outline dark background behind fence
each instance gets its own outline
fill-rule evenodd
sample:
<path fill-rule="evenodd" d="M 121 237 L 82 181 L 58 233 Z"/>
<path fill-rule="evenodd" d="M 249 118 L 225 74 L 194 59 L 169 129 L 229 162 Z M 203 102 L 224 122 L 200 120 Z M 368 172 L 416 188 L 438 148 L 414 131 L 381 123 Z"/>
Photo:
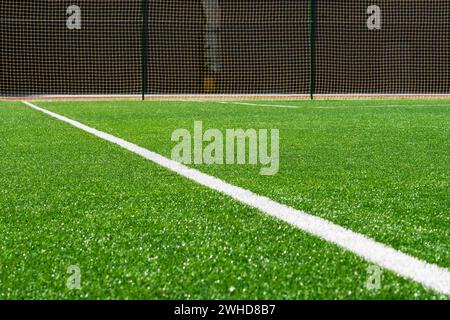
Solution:
<path fill-rule="evenodd" d="M 221 2 L 221 21 L 218 35 L 221 43 L 221 60 L 222 68 L 218 74 L 218 84 L 220 92 L 232 94 L 237 93 L 253 94 L 274 93 L 292 93 L 305 94 L 309 93 L 310 69 L 310 61 L 309 57 L 310 49 L 310 26 L 309 1 L 288 0 L 284 1 L 262 0 L 230 0 Z"/>
<path fill-rule="evenodd" d="M 356 0 L 334 1 L 317 1 L 317 47 L 316 52 L 317 74 L 317 93 L 441 93 L 449 91 L 449 41 L 450 1 L 430 0 L 386 0 L 366 1 Z M 366 25 L 367 16 L 366 11 L 371 4 L 377 4 L 382 10 L 382 30 L 369 31 Z"/>
<path fill-rule="evenodd" d="M 219 0 L 220 18 L 214 26 L 208 23 L 203 0 L 148 0 L 148 34 L 145 42 L 142 38 L 143 16 L 141 0 L 32 0 L 28 1 L 4 0 L 0 5 L 0 96 L 16 96 L 56 94 L 139 94 L 144 90 L 149 94 L 195 94 L 214 93 L 237 94 L 307 94 L 313 89 L 320 94 L 347 93 L 448 93 L 450 89 L 449 54 L 450 5 L 448 0 L 354 0 L 338 1 L 318 0 Z M 66 26 L 66 8 L 74 3 L 82 8 L 82 30 L 69 30 Z M 378 4 L 382 10 L 382 30 L 370 31 L 366 25 L 368 5 Z M 142 56 L 144 42 L 148 47 L 146 88 L 142 88 Z M 215 68 L 208 64 L 211 59 L 208 37 L 214 37 L 218 44 Z M 311 1 L 316 3 L 316 20 L 312 21 Z M 311 66 L 311 44 L 315 45 L 314 62 Z M 311 35 L 311 27 L 314 22 L 317 27 L 316 36 Z M 316 80 L 311 88 L 312 74 Z"/>
<path fill-rule="evenodd" d="M 141 40 L 140 31 L 142 22 L 140 1 L 120 0 L 113 1 L 97 0 L 30 0 L 26 1 L 4 0 L 0 2 L 0 95 L 76 94 L 139 94 L 141 90 Z M 69 30 L 66 26 L 66 8 L 75 3 L 82 8 L 82 30 Z"/>

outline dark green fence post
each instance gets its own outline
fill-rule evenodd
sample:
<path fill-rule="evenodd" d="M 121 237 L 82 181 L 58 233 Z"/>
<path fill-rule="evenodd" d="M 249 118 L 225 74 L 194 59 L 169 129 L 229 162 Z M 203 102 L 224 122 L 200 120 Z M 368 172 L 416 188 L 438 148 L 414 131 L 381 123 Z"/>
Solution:
<path fill-rule="evenodd" d="M 142 37 L 141 41 L 142 51 L 142 75 L 141 73 L 142 79 L 142 100 L 145 100 L 145 95 L 147 92 L 148 65 L 148 56 L 149 48 L 148 50 L 149 42 L 149 31 L 148 22 L 149 0 L 142 0 Z"/>
<path fill-rule="evenodd" d="M 315 94 L 316 88 L 316 63 L 315 59 L 316 41 L 316 33 L 317 11 L 316 0 L 310 0 L 310 20 L 311 18 L 310 25 L 310 97 L 313 101 Z"/>

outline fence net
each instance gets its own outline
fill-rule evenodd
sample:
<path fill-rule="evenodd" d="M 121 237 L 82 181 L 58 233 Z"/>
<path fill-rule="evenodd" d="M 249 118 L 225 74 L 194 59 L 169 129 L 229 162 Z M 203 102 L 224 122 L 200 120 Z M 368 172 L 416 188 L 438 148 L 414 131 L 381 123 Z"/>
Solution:
<path fill-rule="evenodd" d="M 231 0 L 225 1 L 213 0 L 191 1 L 180 0 L 176 1 L 151 1 L 149 16 L 149 72 L 148 76 L 149 92 L 162 94 L 171 93 L 222 93 L 245 94 L 270 93 L 308 93 L 310 67 L 309 62 L 309 18 L 307 1 L 287 0 L 283 1 L 261 0 Z"/>
<path fill-rule="evenodd" d="M 340 94 L 450 93 L 450 4 L 448 0 L 353 0 L 339 1 L 317 0 L 39 0 L 3 0 L 0 5 L 0 96 L 61 95 L 92 95 L 183 94 Z"/>
<path fill-rule="evenodd" d="M 279 94 L 292 93 L 309 93 L 310 65 L 310 24 L 309 1 L 287 0 L 282 1 L 264 0 L 230 0 L 228 1 L 219 1 L 220 19 L 217 32 L 219 44 L 217 60 L 217 79 L 219 91 L 225 93 L 245 93 L 250 94 L 273 93 Z"/>
<path fill-rule="evenodd" d="M 361 0 L 327 1 L 316 0 L 317 10 L 316 61 L 317 73 L 316 92 L 325 94 L 344 93 L 441 93 L 449 92 L 449 58 L 450 2 L 446 0 Z"/>
<path fill-rule="evenodd" d="M 138 94 L 141 90 L 141 31 L 142 18 L 140 0 L 26 0 L 1 0 L 0 5 L 0 95 L 6 96 L 61 94 Z"/>

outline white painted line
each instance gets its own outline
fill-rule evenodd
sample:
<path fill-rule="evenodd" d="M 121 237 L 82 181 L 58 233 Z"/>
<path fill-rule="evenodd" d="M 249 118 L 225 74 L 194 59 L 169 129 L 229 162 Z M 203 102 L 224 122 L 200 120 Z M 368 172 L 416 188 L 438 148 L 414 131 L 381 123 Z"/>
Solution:
<path fill-rule="evenodd" d="M 301 106 L 297 105 L 286 105 L 258 104 L 254 103 L 238 102 L 219 101 L 216 103 L 229 104 L 241 105 L 254 106 L 269 107 L 282 108 L 286 108 L 297 109 L 306 107 L 310 109 L 336 109 L 359 108 L 386 108 L 409 107 L 450 107 L 450 105 L 432 105 L 434 104 L 426 105 L 356 105 L 358 104 L 352 105 L 345 105 L 325 107 L 305 106 L 306 105 Z"/>
<path fill-rule="evenodd" d="M 317 109 L 338 109 L 361 108 L 386 108 L 409 107 L 450 107 L 450 105 L 435 105 L 431 104 L 427 105 L 369 105 L 357 105 L 359 104 L 351 105 L 345 105 L 341 104 L 338 106 L 318 106 L 318 107 L 310 105 L 311 106 L 303 105 L 293 105 L 271 104 L 264 104 L 243 102 L 227 101 L 218 101 L 196 100 L 181 100 L 185 102 L 214 103 L 239 105 L 250 106 L 268 107 L 281 108 L 298 109 L 302 108 Z"/>
<path fill-rule="evenodd" d="M 327 107 L 325 106 L 317 107 L 313 107 L 313 109 L 341 109 L 360 108 L 388 108 L 419 107 L 450 107 L 450 105 L 435 105 L 431 104 L 429 105 L 358 105 L 354 104 L 356 105 L 349 105 L 331 106 Z"/>
<path fill-rule="evenodd" d="M 265 104 L 249 103 L 245 102 L 225 101 L 217 101 L 197 100 L 181 100 L 184 102 L 191 102 L 208 103 L 229 104 L 237 105 L 254 106 L 264 107 L 285 108 L 296 109 L 304 107 L 307 107 L 305 106 L 282 105 Z"/>
<path fill-rule="evenodd" d="M 427 287 L 443 294 L 450 295 L 450 270 L 420 260 L 359 234 L 328 221 L 274 201 L 266 197 L 260 196 L 248 190 L 233 185 L 214 177 L 171 160 L 161 155 L 109 134 L 95 129 L 76 121 L 39 107 L 28 102 L 23 102 L 28 106 L 100 138 L 115 144 L 127 150 L 143 157 L 167 169 L 209 188 L 229 196 L 234 199 L 278 219 L 286 222 L 308 233 L 335 244 L 373 263 L 377 264 L 402 276 L 413 280 Z"/>
<path fill-rule="evenodd" d="M 233 102 L 225 101 L 221 101 L 217 103 L 227 104 L 242 105 L 248 106 L 252 106 L 267 107 L 282 108 L 297 109 L 302 107 L 303 106 L 286 105 L 282 105 L 276 104 L 278 105 L 268 104 L 261 104 L 242 102 Z"/>

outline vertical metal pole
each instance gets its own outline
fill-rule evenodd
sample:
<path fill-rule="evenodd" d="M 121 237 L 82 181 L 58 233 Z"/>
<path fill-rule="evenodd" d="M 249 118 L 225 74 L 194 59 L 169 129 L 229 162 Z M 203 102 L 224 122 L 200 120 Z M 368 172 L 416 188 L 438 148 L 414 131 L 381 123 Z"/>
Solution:
<path fill-rule="evenodd" d="M 311 18 L 310 25 L 311 25 L 310 30 L 310 97 L 312 101 L 315 95 L 316 87 L 316 61 L 315 57 L 316 45 L 316 35 L 317 11 L 316 0 L 310 0 L 310 20 Z"/>
<path fill-rule="evenodd" d="M 142 100 L 145 100 L 145 95 L 147 92 L 148 66 L 149 47 L 149 28 L 148 23 L 149 23 L 148 19 L 149 9 L 149 0 L 142 0 L 142 37 L 141 41 L 142 61 Z"/>
<path fill-rule="evenodd" d="M 206 57 L 205 61 L 206 67 L 206 74 L 203 75 L 204 89 L 206 93 L 217 93 L 217 76 L 221 69 L 219 36 L 220 18 L 220 11 L 219 0 L 203 0 L 203 9 L 206 20 L 205 47 L 205 53 Z"/>

